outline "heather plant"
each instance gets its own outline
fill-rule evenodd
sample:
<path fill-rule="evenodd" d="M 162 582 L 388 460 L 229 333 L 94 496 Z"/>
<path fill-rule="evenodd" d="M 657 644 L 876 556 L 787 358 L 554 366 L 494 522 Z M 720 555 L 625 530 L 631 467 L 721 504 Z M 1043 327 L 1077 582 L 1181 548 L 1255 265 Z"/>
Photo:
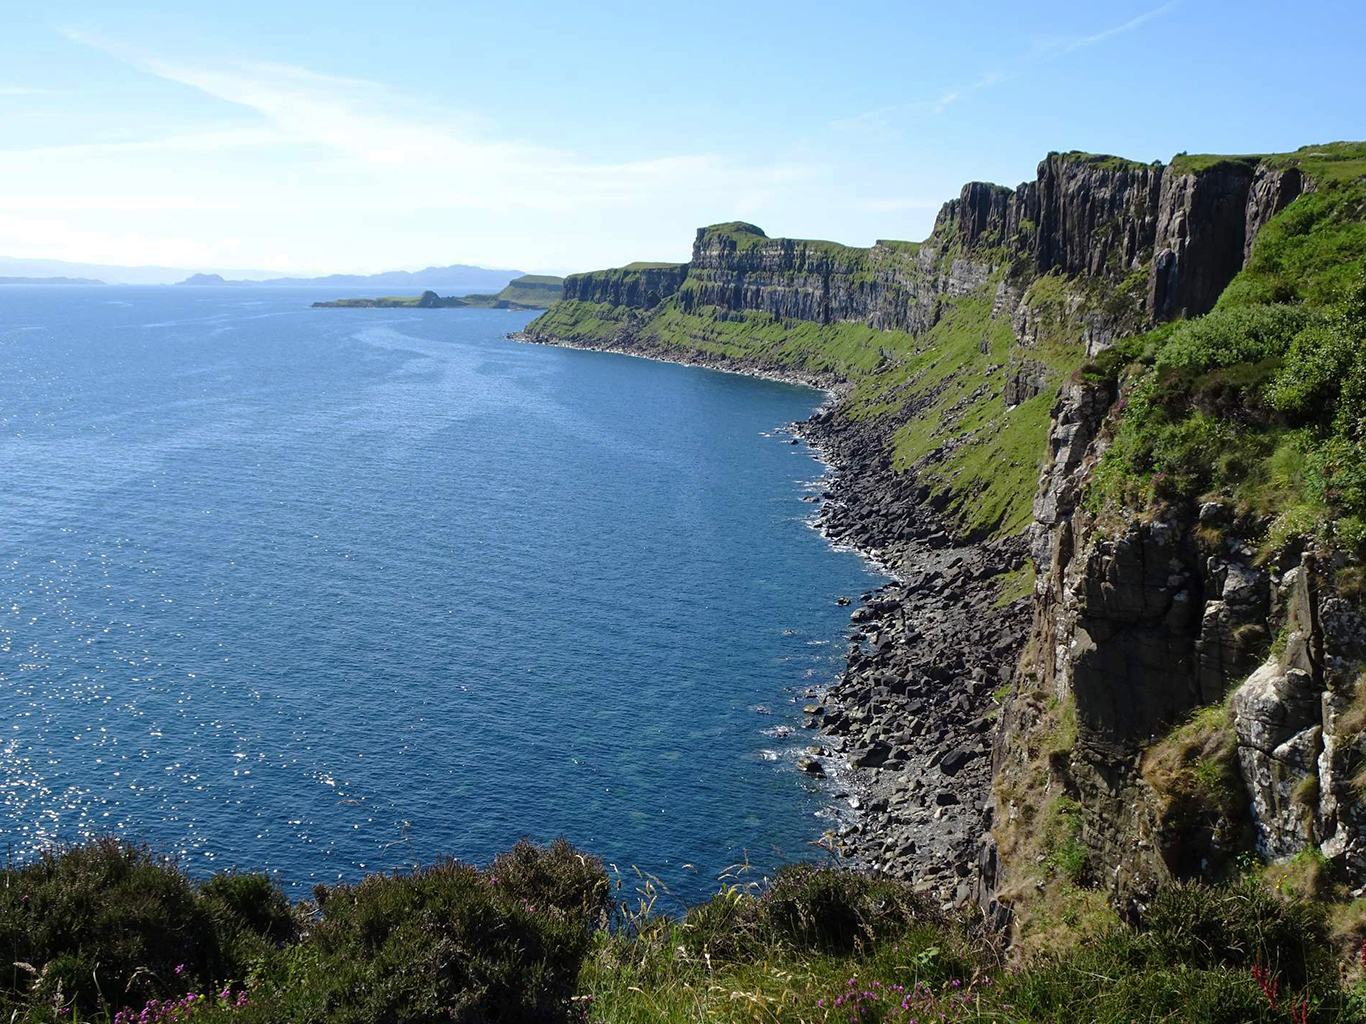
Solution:
<path fill-rule="evenodd" d="M 244 965 L 237 958 L 251 924 L 224 920 L 216 903 L 204 896 L 173 862 L 157 857 L 144 847 L 124 845 L 112 839 L 101 839 L 65 851 L 46 853 L 26 865 L 6 869 L 0 891 L 0 962 L 6 965 L 0 1003 L 10 1009 L 34 1003 L 119 1008 L 144 1005 L 148 1000 L 239 975 Z"/>
<path fill-rule="evenodd" d="M 316 887 L 317 919 L 310 923 L 307 941 L 266 960 L 256 973 L 252 1000 L 239 1017 L 243 1022 L 280 1020 L 354 1022 L 447 1020 L 513 1024 L 566 1021 L 572 1012 L 578 973 L 595 931 L 606 919 L 609 890 L 602 864 L 560 841 L 545 849 L 523 842 L 482 869 L 452 860 L 408 872 L 370 876 L 357 883 Z"/>
<path fill-rule="evenodd" d="M 643 873 L 641 905 L 609 914 L 610 880 L 601 863 L 561 841 L 547 848 L 522 843 L 482 868 L 454 861 L 317 889 L 314 903 L 291 907 L 263 875 L 221 874 L 197 885 L 147 851 L 104 841 L 45 857 L 7 873 L 2 923 L 13 953 L 20 923 L 32 934 L 5 998 L 12 1023 L 229 1024 L 425 1022 L 595 1024 L 798 1021 L 807 1024 L 904 1024 L 946 1021 L 1051 1024 L 1127 1024 L 1134 1021 L 1309 1022 L 1350 1021 L 1363 1004 L 1360 988 L 1341 980 L 1320 906 L 1256 877 L 1222 887 L 1187 882 L 1158 889 L 1143 912 L 1078 944 L 1010 967 L 970 920 L 950 920 L 904 882 L 829 866 L 790 865 L 765 883 L 730 880 L 715 897 L 677 918 L 654 913 L 654 883 Z M 72 963 L 94 969 L 98 983 L 82 989 Z"/>
<path fill-rule="evenodd" d="M 1175 883 L 1159 891 L 1143 920 L 1154 945 L 1155 956 L 1167 963 L 1199 967 L 1230 966 L 1248 969 L 1256 965 L 1274 971 L 1287 985 L 1298 988 L 1334 975 L 1323 907 L 1307 899 L 1280 897 L 1258 881 L 1250 879 L 1227 886 L 1210 886 L 1198 883 Z"/>
<path fill-rule="evenodd" d="M 716 896 L 686 912 L 676 940 L 689 952 L 736 960 L 769 955 L 775 949 L 845 955 L 873 946 L 882 939 L 902 935 L 917 925 L 933 928 L 943 926 L 942 915 L 903 882 L 863 873 L 811 864 L 795 864 L 782 867 L 766 885 L 754 892 L 742 886 L 725 886 Z"/>

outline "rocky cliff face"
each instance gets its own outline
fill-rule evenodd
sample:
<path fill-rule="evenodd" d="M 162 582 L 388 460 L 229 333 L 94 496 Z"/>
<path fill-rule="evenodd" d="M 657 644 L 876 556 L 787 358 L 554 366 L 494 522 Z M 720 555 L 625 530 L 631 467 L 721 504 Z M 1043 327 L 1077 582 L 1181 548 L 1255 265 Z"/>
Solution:
<path fill-rule="evenodd" d="M 570 275 L 564 281 L 563 300 L 585 302 L 643 310 L 652 309 L 664 300 L 677 293 L 687 276 L 688 264 L 638 264 L 618 269 Z"/>
<path fill-rule="evenodd" d="M 564 299 L 647 311 L 676 293 L 681 311 L 759 312 L 780 319 L 832 323 L 861 323 L 876 329 L 923 333 L 936 323 L 940 298 L 969 295 L 1004 265 L 1018 281 L 1053 272 L 1099 280 L 1145 275 L 1144 315 L 1155 321 L 1205 313 L 1242 265 L 1261 226 L 1303 190 L 1303 178 L 1297 170 L 1272 170 L 1248 161 L 1227 161 L 1204 170 L 1184 172 L 1162 164 L 1146 165 L 1084 154 L 1052 154 L 1039 164 L 1035 180 L 1012 189 L 981 182 L 970 183 L 940 211 L 930 238 L 923 244 L 882 241 L 867 249 L 817 241 L 769 237 L 755 226 L 738 222 L 699 229 L 689 264 L 663 267 L 650 265 L 572 275 L 565 282 Z"/>
<path fill-rule="evenodd" d="M 1329 859 L 1339 862 L 1355 885 L 1366 881 L 1366 809 L 1353 779 L 1366 753 L 1357 689 L 1366 657 L 1366 627 L 1360 605 L 1335 593 L 1333 570 L 1311 552 L 1298 565 L 1280 576 L 1275 594 L 1284 614 L 1285 648 L 1261 665 L 1234 694 L 1232 701 L 1240 773 L 1250 801 L 1258 848 L 1274 858 L 1316 847 Z"/>
<path fill-rule="evenodd" d="M 1339 866 L 1354 886 L 1366 882 L 1366 812 L 1359 788 L 1366 752 L 1366 628 L 1356 579 L 1341 553 L 1292 545 L 1267 562 L 1246 539 L 1261 532 L 1220 503 L 1206 502 L 1191 519 L 1172 509 L 1158 516 L 1092 514 L 1079 503 L 1084 488 L 1107 445 L 1106 419 L 1117 415 L 1117 396 L 1109 386 L 1075 384 L 1064 388 L 1055 410 L 1046 465 L 1036 499 L 1030 549 L 1038 569 L 1032 626 L 1020 667 L 1027 684 L 1013 701 L 997 739 L 995 838 L 988 841 L 982 860 L 990 866 L 982 904 L 1002 918 L 997 897 L 1019 900 L 1033 883 L 1035 847 L 1021 841 L 1010 829 L 1051 793 L 1073 802 L 1089 878 L 1118 900 L 1142 900 L 1162 879 L 1218 875 L 1238 852 L 1252 847 L 1273 858 L 1316 849 Z M 1069 742 L 1039 756 L 1058 726 L 1044 709 L 1066 708 L 1076 729 Z"/>
<path fill-rule="evenodd" d="M 760 312 L 779 319 L 834 323 L 862 323 L 877 329 L 921 333 L 935 324 L 937 297 L 966 295 L 986 281 L 993 268 L 991 261 L 943 258 L 943 245 L 936 239 L 925 245 L 880 241 L 868 250 L 811 240 L 771 239 L 751 225 L 733 224 L 698 230 L 686 284 L 679 296 L 679 308 L 688 314 L 707 308 L 727 312 Z"/>
<path fill-rule="evenodd" d="M 1330 856 L 1363 856 L 1366 837 L 1350 777 L 1365 760 L 1366 714 L 1351 711 L 1364 640 L 1348 606 L 1325 597 L 1324 569 L 1300 564 L 1296 551 L 1274 564 L 1259 563 L 1231 509 L 1212 503 L 1193 513 L 1097 518 L 1080 501 L 1122 402 L 1114 387 L 1068 380 L 1083 360 L 1155 322 L 1207 312 L 1248 258 L 1259 230 L 1313 183 L 1292 167 L 1242 159 L 1145 164 L 1067 152 L 1041 161 L 1034 180 L 1013 189 L 973 182 L 943 207 L 925 243 L 879 242 L 868 249 L 775 237 L 739 221 L 698 230 L 689 264 L 633 267 L 568 277 L 561 306 L 527 328 L 531 340 L 559 340 L 863 389 L 806 426 L 841 474 L 821 514 L 827 531 L 903 571 L 907 582 L 874 595 L 855 614 L 848 668 L 821 712 L 832 737 L 808 761 L 844 754 L 862 771 L 865 821 L 838 836 L 841 852 L 922 882 L 952 901 L 974 891 L 994 922 L 1009 919 L 1007 904 L 1032 890 L 1063 833 L 1085 862 L 1088 880 L 1135 899 L 1165 876 L 1212 873 L 1252 836 L 1270 853 L 1316 845 Z M 1218 802 L 1175 791 L 1160 740 L 1198 708 L 1223 710 L 1183 750 L 1221 775 Z M 1046 457 L 1027 530 L 1003 513 L 968 531 L 962 524 L 995 478 L 1032 474 L 1046 437 Z M 998 598 L 1005 578 L 1025 579 L 1025 550 L 1035 572 L 1028 607 Z M 1303 636 L 1263 665 L 1273 636 Z M 842 364 L 820 347 L 833 340 L 854 354 Z"/>

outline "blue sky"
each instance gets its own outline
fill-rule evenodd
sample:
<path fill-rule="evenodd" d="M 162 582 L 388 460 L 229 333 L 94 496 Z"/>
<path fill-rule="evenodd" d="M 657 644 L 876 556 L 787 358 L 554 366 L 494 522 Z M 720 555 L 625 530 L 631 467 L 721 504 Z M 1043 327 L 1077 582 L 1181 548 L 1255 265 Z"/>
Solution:
<path fill-rule="evenodd" d="M 5 5 L 0 36 L 0 254 L 97 262 L 306 271 L 369 271 L 460 262 L 560 273 L 645 259 L 685 259 L 696 226 L 732 218 L 754 221 L 771 233 L 867 244 L 878 238 L 924 238 L 940 204 L 973 178 L 1015 185 L 1051 150 L 1075 148 L 1164 161 L 1176 152 L 1266 152 L 1329 140 L 1366 138 L 1365 5 L 1358 0 L 1297 4 L 1205 0 L 1001 3 L 690 3 L 327 4 L 304 2 L 181 3 Z"/>

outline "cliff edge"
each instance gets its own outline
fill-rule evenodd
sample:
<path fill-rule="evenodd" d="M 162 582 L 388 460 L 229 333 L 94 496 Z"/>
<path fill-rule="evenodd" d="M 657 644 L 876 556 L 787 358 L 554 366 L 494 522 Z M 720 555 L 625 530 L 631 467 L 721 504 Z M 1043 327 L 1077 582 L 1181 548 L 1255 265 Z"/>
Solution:
<path fill-rule="evenodd" d="M 1076 152 L 1049 154 L 1017 189 L 972 182 L 944 207 L 924 242 L 881 241 L 868 248 L 771 236 L 737 221 L 699 229 L 688 264 L 641 264 L 566 278 L 562 299 L 526 329 L 528 340 L 607 348 L 839 387 L 839 400 L 801 428 L 840 473 L 821 514 L 823 528 L 900 572 L 901 577 L 854 612 L 847 672 L 827 691 L 810 693 L 812 723 L 826 730 L 810 771 L 851 764 L 862 781 L 861 818 L 830 841 L 854 861 L 915 880 L 947 902 L 978 903 L 989 920 L 1023 940 L 1047 943 L 1057 918 L 1113 914 L 1169 878 L 1222 877 L 1249 857 L 1274 860 L 1314 851 L 1346 885 L 1366 883 L 1366 835 L 1357 778 L 1366 759 L 1366 699 L 1355 696 L 1366 653 L 1360 599 L 1366 487 L 1358 472 L 1366 403 L 1366 144 L 1336 143 L 1268 156 L 1178 156 L 1165 165 Z"/>

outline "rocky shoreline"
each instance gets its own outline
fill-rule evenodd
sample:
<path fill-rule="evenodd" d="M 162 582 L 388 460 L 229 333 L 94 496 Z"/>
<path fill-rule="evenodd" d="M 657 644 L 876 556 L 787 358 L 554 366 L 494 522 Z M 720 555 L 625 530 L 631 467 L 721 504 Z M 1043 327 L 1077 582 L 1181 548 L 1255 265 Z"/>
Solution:
<path fill-rule="evenodd" d="M 1022 569 L 1028 554 L 1024 537 L 978 543 L 957 537 L 928 502 L 929 490 L 908 473 L 894 472 L 886 452 L 891 425 L 870 426 L 843 413 L 844 382 L 835 377 L 620 342 L 592 345 L 513 334 L 514 340 L 631 355 L 821 388 L 831 397 L 809 420 L 791 426 L 833 471 L 817 517 L 817 527 L 831 543 L 850 546 L 894 579 L 864 596 L 852 611 L 845 670 L 828 687 L 804 693 L 809 728 L 820 731 L 797 764 L 810 775 L 839 777 L 850 812 L 827 837 L 831 850 L 854 866 L 908 879 L 946 905 L 968 906 L 978 898 L 976 865 L 992 822 L 991 781 L 999 705 L 1010 685 L 1029 626 L 1029 598 L 999 601 L 1003 574 Z"/>

